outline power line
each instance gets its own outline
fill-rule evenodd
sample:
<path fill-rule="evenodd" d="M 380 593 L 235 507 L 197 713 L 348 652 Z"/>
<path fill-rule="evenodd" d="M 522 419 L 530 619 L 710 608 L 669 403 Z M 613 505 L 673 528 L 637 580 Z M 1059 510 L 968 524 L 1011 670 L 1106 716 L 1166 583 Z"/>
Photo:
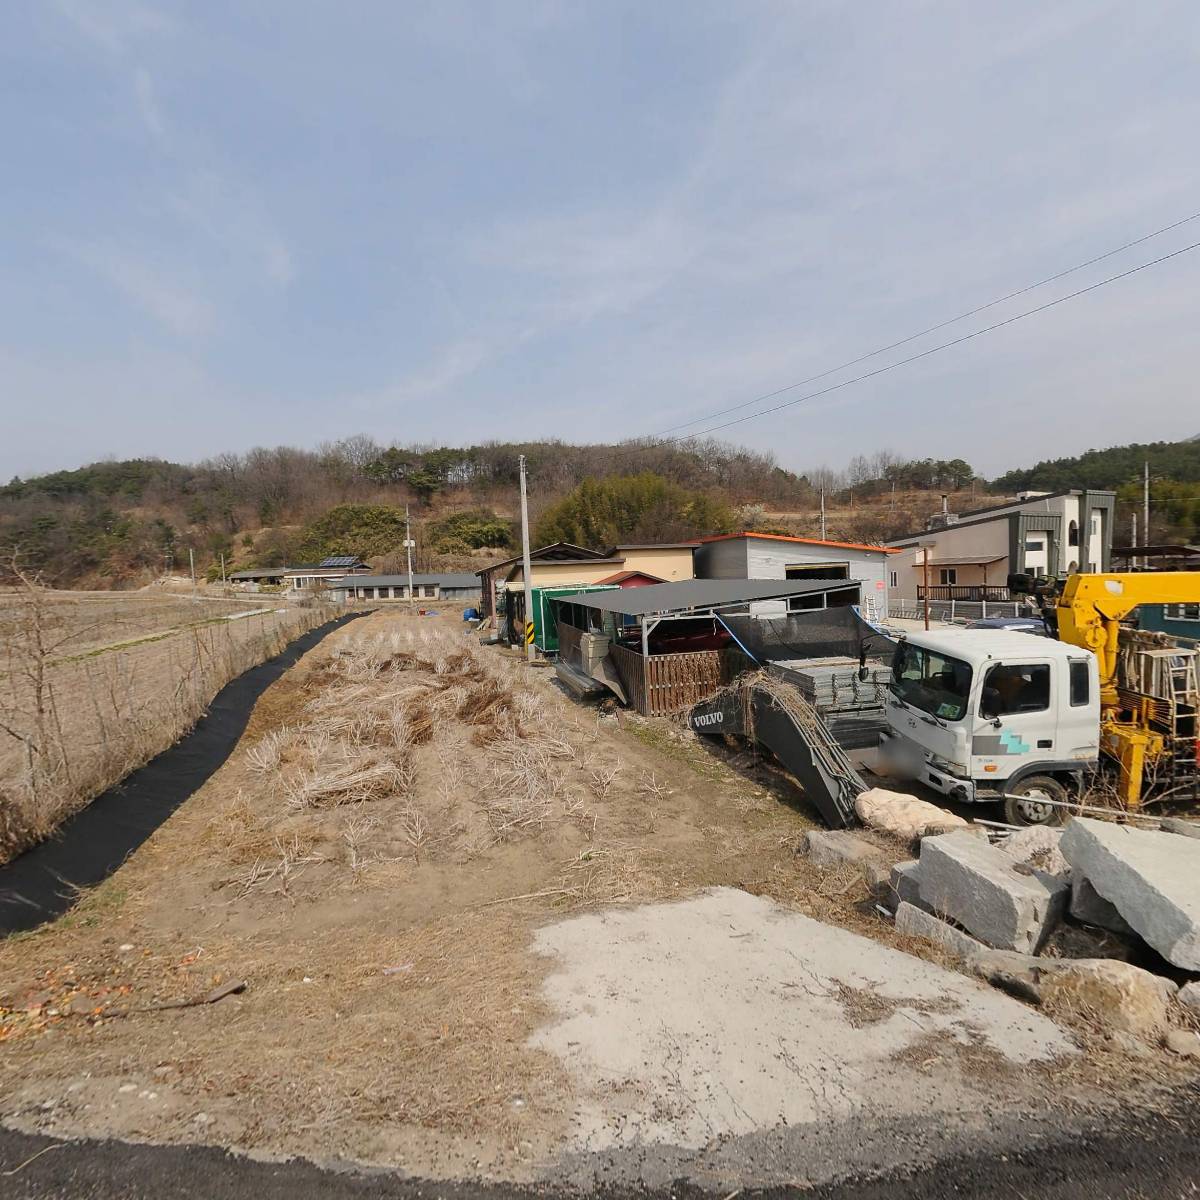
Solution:
<path fill-rule="evenodd" d="M 663 439 L 650 445 L 662 445 L 680 442 L 707 435 L 784 409 L 833 392 L 935 354 L 1049 309 L 1177 257 L 1200 247 L 1199 241 L 1165 255 L 1104 279 L 1093 284 L 980 329 L 938 345 L 916 354 L 811 393 L 694 433 Z"/>
<path fill-rule="evenodd" d="M 1200 211 L 1083 262 L 894 342 L 870 351 L 853 359 L 787 386 L 707 415 L 669 427 L 657 436 L 664 437 L 674 431 L 710 421 L 732 412 L 761 403 L 858 364 L 878 355 L 899 347 L 1060 279 L 1200 218 Z"/>

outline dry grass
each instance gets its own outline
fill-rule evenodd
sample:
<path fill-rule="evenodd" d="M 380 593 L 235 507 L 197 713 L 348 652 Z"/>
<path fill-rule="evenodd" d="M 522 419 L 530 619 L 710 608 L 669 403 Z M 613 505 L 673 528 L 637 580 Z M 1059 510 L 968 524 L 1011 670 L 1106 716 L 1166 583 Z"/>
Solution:
<path fill-rule="evenodd" d="M 225 618 L 253 606 L 141 595 L 77 598 L 47 592 L 24 574 L 16 576 L 17 587 L 0 600 L 0 864 L 51 834 L 64 819 L 178 739 L 202 715 L 214 694 L 232 678 L 281 650 L 293 637 L 329 618 L 329 611 L 318 607 L 292 608 L 229 621 Z M 258 753 L 259 770 L 271 771 L 274 747 L 264 742 Z"/>

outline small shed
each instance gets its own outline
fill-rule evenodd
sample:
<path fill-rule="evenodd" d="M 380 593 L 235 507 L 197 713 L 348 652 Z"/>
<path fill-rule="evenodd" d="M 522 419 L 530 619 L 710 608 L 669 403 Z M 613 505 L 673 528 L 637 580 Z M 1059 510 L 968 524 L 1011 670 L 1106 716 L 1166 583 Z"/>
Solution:
<path fill-rule="evenodd" d="M 557 620 L 560 661 L 565 671 L 604 681 L 642 715 L 662 715 L 703 699 L 756 663 L 724 618 L 748 614 L 755 603 L 804 599 L 808 608 L 852 607 L 861 601 L 861 586 L 857 581 L 835 580 L 692 580 L 628 589 L 571 593 L 551 598 Z"/>

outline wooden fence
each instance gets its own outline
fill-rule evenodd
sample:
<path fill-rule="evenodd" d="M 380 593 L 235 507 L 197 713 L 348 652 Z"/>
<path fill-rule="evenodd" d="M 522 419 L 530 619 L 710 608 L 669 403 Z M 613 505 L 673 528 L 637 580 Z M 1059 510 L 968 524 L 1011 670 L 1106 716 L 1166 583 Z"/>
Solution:
<path fill-rule="evenodd" d="M 629 698 L 630 706 L 643 715 L 650 716 L 667 714 L 705 699 L 753 665 L 740 651 L 725 649 L 645 656 L 617 644 L 610 647 L 609 656 Z"/>

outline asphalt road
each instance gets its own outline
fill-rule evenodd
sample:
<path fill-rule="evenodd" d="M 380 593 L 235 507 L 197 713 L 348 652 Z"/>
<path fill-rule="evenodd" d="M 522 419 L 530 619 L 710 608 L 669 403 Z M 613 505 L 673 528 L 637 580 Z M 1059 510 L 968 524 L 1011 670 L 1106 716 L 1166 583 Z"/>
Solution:
<path fill-rule="evenodd" d="M 215 1148 L 136 1145 L 105 1141 L 66 1142 L 0 1130 L 0 1196 L 7 1200 L 180 1200 L 184 1198 L 235 1200 L 341 1200 L 441 1198 L 448 1200 L 525 1200 L 573 1193 L 553 1185 L 522 1187 L 475 1182 L 443 1183 L 402 1178 L 392 1174 L 328 1171 L 302 1161 L 268 1163 L 233 1157 Z M 1200 1088 L 1180 1097 L 1172 1115 L 1130 1115 L 1097 1134 L 1072 1134 L 1065 1126 L 1060 1135 L 1031 1148 L 960 1156 L 927 1165 L 917 1173 L 895 1174 L 804 1189 L 747 1189 L 737 1194 L 740 1200 L 800 1195 L 818 1200 L 931 1200 L 946 1197 L 982 1197 L 986 1200 L 1093 1200 L 1097 1197 L 1164 1200 L 1200 1197 L 1200 1094 Z M 685 1182 L 649 1191 L 637 1188 L 599 1189 L 598 1200 L 706 1200 L 708 1194 Z"/>

